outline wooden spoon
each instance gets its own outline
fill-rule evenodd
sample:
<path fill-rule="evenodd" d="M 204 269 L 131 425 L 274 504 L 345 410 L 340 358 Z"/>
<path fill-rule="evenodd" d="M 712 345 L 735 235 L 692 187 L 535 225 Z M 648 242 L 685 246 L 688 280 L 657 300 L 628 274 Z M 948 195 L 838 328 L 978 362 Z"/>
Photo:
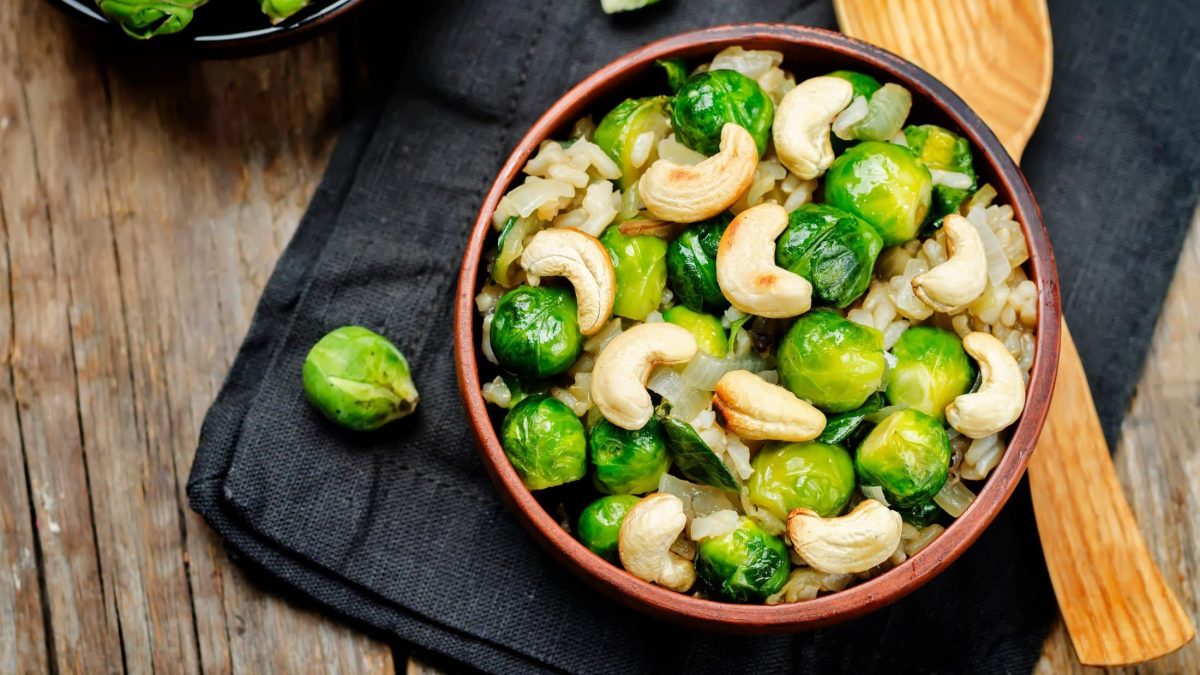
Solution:
<path fill-rule="evenodd" d="M 1079 659 L 1085 665 L 1116 666 L 1145 661 L 1172 652 L 1193 639 L 1195 629 L 1151 557 L 1118 482 L 1078 352 L 1064 321 L 1057 381 L 1047 420 L 1028 470 L 1041 543 L 1060 608 Z M 1049 93 L 1052 71 L 1051 29 L 1045 0 L 960 0 L 954 3 L 931 0 L 833 0 L 842 31 L 900 54 L 941 79 L 988 123 L 1014 159 L 1018 161 L 1044 109 Z"/>

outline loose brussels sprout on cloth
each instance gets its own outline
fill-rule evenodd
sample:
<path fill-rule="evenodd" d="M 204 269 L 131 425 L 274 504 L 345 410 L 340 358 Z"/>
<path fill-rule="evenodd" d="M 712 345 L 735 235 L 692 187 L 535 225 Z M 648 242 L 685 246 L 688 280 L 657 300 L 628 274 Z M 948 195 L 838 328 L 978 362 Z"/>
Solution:
<path fill-rule="evenodd" d="M 903 508 L 912 507 L 929 500 L 941 489 L 947 479 L 951 452 L 949 438 L 943 426 L 934 418 L 918 410 L 909 408 L 892 413 L 871 431 L 856 452 L 855 465 L 858 478 L 863 485 L 881 487 L 890 505 Z"/>
<path fill-rule="evenodd" d="M 99 0 L 97 4 L 102 13 L 110 20 L 119 25 L 126 34 L 137 39 L 148 39 L 156 36 L 176 33 L 184 29 L 192 21 L 194 10 L 205 4 L 208 0 Z"/>
<path fill-rule="evenodd" d="M 593 468 L 594 484 L 600 492 L 608 494 L 641 494 L 655 490 L 663 473 L 668 469 L 670 462 L 667 451 L 664 433 L 658 420 L 652 417 L 645 426 L 635 431 L 628 431 L 602 419 L 592 428 L 588 440 L 589 457 Z"/>
<path fill-rule="evenodd" d="M 793 508 L 806 508 L 823 517 L 837 516 L 843 511 L 853 494 L 855 486 L 855 467 L 849 453 L 839 445 L 812 441 L 808 442 L 769 446 L 759 451 L 752 461 L 754 471 L 748 483 L 749 501 L 783 521 Z"/>
<path fill-rule="evenodd" d="M 933 216 L 938 217 L 957 211 L 962 201 L 977 189 L 977 185 L 970 146 L 966 139 L 937 125 L 906 126 L 904 133 L 906 144 L 932 171 L 937 171 L 933 189 Z"/>
<path fill-rule="evenodd" d="M 639 501 L 639 497 L 631 495 L 608 495 L 596 500 L 583 509 L 578 519 L 577 530 L 580 541 L 590 550 L 605 559 L 615 564 L 619 561 L 618 554 L 619 528 L 627 512 Z"/>
<path fill-rule="evenodd" d="M 696 569 L 698 577 L 706 589 L 715 596 L 736 602 L 760 601 L 779 591 L 787 580 L 790 569 L 788 550 L 781 538 L 768 534 L 752 520 L 744 516 L 739 519 L 737 528 L 721 536 L 703 540 L 699 545 Z"/>
<path fill-rule="evenodd" d="M 578 326 L 576 305 L 573 295 L 565 289 L 545 286 L 538 287 L 520 286 L 505 294 L 497 303 L 489 335 L 492 350 L 500 366 L 517 375 L 537 379 L 552 376 L 566 371 L 578 357 L 582 348 L 583 338 Z"/>
<path fill-rule="evenodd" d="M 622 175 L 619 183 L 622 189 L 627 189 L 636 183 L 636 170 L 652 161 L 656 143 L 670 133 L 670 122 L 665 109 L 669 98 L 664 96 L 636 99 L 628 99 L 617 106 L 603 118 L 595 130 L 593 141 L 619 165 Z"/>
<path fill-rule="evenodd" d="M 885 370 L 885 363 L 882 334 L 878 330 L 852 322 L 833 310 L 815 310 L 799 318 L 786 333 L 778 348 L 778 369 L 781 381 L 793 394 L 828 412 L 845 412 L 862 406 L 870 395 L 879 389 Z"/>
<path fill-rule="evenodd" d="M 865 292 L 871 280 L 873 267 L 882 247 L 882 240 L 872 227 L 854 215 L 828 205 L 806 204 L 791 212 L 787 228 L 777 240 L 775 258 L 778 266 L 806 278 L 813 286 L 814 295 L 822 303 L 840 308 L 846 307 Z"/>
<path fill-rule="evenodd" d="M 667 242 L 660 238 L 648 235 L 624 235 L 616 225 L 607 228 L 600 238 L 601 243 L 608 249 L 616 275 L 617 287 L 613 310 L 614 315 L 642 321 L 660 305 L 667 278 L 666 262 Z"/>
<path fill-rule="evenodd" d="M 556 399 L 543 395 L 534 395 L 526 398 L 509 410 L 502 424 L 501 441 L 506 455 L 529 490 L 538 490 L 579 480 L 586 474 L 587 441 L 583 424 L 566 405 Z"/>
<path fill-rule="evenodd" d="M 672 104 L 672 123 L 677 138 L 686 146 L 707 156 L 715 155 L 720 148 L 721 132 L 726 123 L 734 123 L 746 129 L 754 139 L 760 156 L 764 154 L 774 116 L 774 103 L 754 80 L 733 70 L 711 70 L 692 76 L 676 94 Z"/>
<path fill-rule="evenodd" d="M 855 145 L 834 160 L 825 176 L 825 198 L 828 203 L 858 216 L 873 226 L 882 237 L 885 247 L 902 244 L 915 238 L 931 208 L 932 178 L 927 167 L 908 148 L 888 142 L 867 141 Z"/>
<path fill-rule="evenodd" d="M 714 316 L 694 311 L 683 305 L 677 305 L 663 313 L 664 320 L 687 329 L 694 337 L 700 350 L 716 358 L 725 358 L 729 338 L 720 320 Z"/>
<path fill-rule="evenodd" d="M 723 214 L 714 218 L 691 225 L 669 244 L 667 256 L 667 269 L 670 286 L 679 302 L 693 311 L 717 313 L 722 312 L 730 306 L 718 284 L 716 270 L 716 258 L 721 238 L 732 219 L 729 214 Z"/>
<path fill-rule="evenodd" d="M 887 375 L 886 393 L 889 403 L 913 408 L 933 417 L 940 423 L 945 423 L 945 409 L 956 397 L 969 391 L 976 379 L 976 369 L 963 348 L 960 338 L 954 333 L 930 326 L 919 326 L 907 329 L 892 348 L 892 354 L 898 359 Z"/>
<path fill-rule="evenodd" d="M 417 405 L 418 395 L 405 357 L 391 342 L 381 335 L 360 326 L 345 326 L 332 331 L 319 340 L 308 352 L 302 368 L 303 385 L 309 401 L 327 418 L 343 427 L 356 430 L 371 430 L 410 414 Z"/>

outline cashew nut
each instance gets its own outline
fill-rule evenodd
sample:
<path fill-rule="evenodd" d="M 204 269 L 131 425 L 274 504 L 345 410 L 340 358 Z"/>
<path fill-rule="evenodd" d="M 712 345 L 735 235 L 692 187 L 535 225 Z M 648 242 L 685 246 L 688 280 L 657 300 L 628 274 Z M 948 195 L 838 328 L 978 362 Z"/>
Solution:
<path fill-rule="evenodd" d="M 822 518 L 808 509 L 795 509 L 788 515 L 787 524 L 788 535 L 797 554 L 811 567 L 822 572 L 836 574 L 849 574 L 867 571 L 888 559 L 897 548 L 900 542 L 903 524 L 900 514 L 889 509 L 878 501 L 867 498 L 847 514 L 836 518 Z"/>
<path fill-rule="evenodd" d="M 579 329 L 585 335 L 591 335 L 598 331 L 610 317 L 615 299 L 616 286 L 615 273 L 608 251 L 596 238 L 571 228 L 553 228 L 539 231 L 526 246 L 521 257 L 521 265 L 529 276 L 564 276 L 573 286 L 576 298 Z"/>
<path fill-rule="evenodd" d="M 957 312 L 981 296 L 985 290 L 988 281 L 986 253 L 980 235 L 972 223 L 960 215 L 952 214 L 945 217 L 943 225 L 947 235 L 947 249 L 949 257 L 946 261 L 913 278 L 912 284 L 915 295 L 936 311 L 946 313 Z"/>
<path fill-rule="evenodd" d="M 768 202 L 747 209 L 734 218 L 722 236 L 717 253 L 716 268 L 718 283 L 725 297 L 740 311 L 767 318 L 785 318 L 799 315 L 809 310 L 811 303 L 812 287 L 807 279 L 775 265 L 775 239 L 787 228 L 788 214 L 780 205 Z"/>
<path fill-rule="evenodd" d="M 682 532 L 687 522 L 682 502 L 678 497 L 665 493 L 656 493 L 647 496 L 630 508 L 620 526 L 618 538 L 619 557 L 624 568 L 638 578 L 678 592 L 685 592 L 694 584 L 696 577 L 694 566 L 692 562 L 670 551 L 672 544 Z"/>
<path fill-rule="evenodd" d="M 776 111 L 773 129 L 773 138 L 777 156 L 784 165 L 801 179 L 813 179 L 823 174 L 833 161 L 834 156 L 829 137 L 833 120 L 853 99 L 853 89 L 849 82 L 839 77 L 822 76 L 809 79 L 799 84 L 784 96 Z"/>
<path fill-rule="evenodd" d="M 628 430 L 638 430 L 648 422 L 653 412 L 652 401 L 644 386 L 653 367 L 660 364 L 673 365 L 690 361 L 696 354 L 698 347 L 695 339 L 690 332 L 680 326 L 663 322 L 639 324 L 613 338 L 598 355 L 593 368 L 591 390 L 592 400 L 606 419 L 615 425 Z"/>
<path fill-rule="evenodd" d="M 750 133 L 737 124 L 726 123 L 721 131 L 720 152 L 695 165 L 685 166 L 660 158 L 644 173 L 639 182 L 639 193 L 648 210 L 659 219 L 672 222 L 688 223 L 701 221 L 721 213 L 739 199 L 752 183 L 758 163 L 757 147 Z"/>
<path fill-rule="evenodd" d="M 946 419 L 952 427 L 967 437 L 979 439 L 1001 431 L 1017 420 L 1022 413 L 1025 401 L 1026 389 L 1022 373 L 1015 359 L 1001 341 L 988 333 L 972 332 L 963 338 L 962 344 L 966 352 L 976 359 L 979 364 L 982 382 L 977 391 L 956 397 L 945 409 Z"/>
<path fill-rule="evenodd" d="M 783 387 L 769 383 L 746 370 L 730 371 L 722 376 L 716 385 L 713 400 L 714 406 L 723 416 L 726 428 L 744 439 L 797 442 L 811 440 L 819 436 L 825 427 L 826 419 L 821 412 Z"/>

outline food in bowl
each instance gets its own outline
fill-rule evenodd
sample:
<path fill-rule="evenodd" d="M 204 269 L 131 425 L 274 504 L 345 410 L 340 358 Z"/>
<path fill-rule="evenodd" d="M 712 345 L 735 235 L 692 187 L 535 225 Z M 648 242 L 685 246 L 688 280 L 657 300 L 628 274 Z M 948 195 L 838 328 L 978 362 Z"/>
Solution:
<path fill-rule="evenodd" d="M 620 102 L 598 121 L 580 119 L 566 140 L 544 142 L 492 214 L 498 237 L 476 303 L 482 325 L 481 352 L 500 374 L 482 386 L 483 399 L 506 412 L 499 435 L 506 455 L 529 489 L 569 492 L 560 520 L 587 548 L 641 580 L 683 593 L 732 602 L 790 603 L 837 591 L 889 569 L 928 545 L 971 505 L 974 491 L 1004 456 L 1006 432 L 1021 416 L 1033 356 L 1038 294 L 1024 267 L 1029 255 L 1021 228 L 990 186 L 978 184 L 970 144 L 951 129 L 908 121 L 912 98 L 903 87 L 857 72 L 816 73 L 798 84 L 778 53 L 732 47 L 690 71 L 683 62 L 667 61 L 662 94 Z"/>
<path fill-rule="evenodd" d="M 96 4 L 105 17 L 117 25 L 130 37 L 143 40 L 157 36 L 178 33 L 187 28 L 197 11 L 201 11 L 209 0 L 96 0 Z M 241 0 L 248 4 L 257 1 L 262 13 L 270 23 L 277 24 L 291 17 L 307 7 L 311 0 Z"/>

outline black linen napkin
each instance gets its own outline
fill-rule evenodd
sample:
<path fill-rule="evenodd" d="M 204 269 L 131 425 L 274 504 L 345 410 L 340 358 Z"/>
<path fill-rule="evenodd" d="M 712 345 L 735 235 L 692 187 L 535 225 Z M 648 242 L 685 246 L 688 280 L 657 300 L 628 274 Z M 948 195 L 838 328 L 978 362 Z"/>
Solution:
<path fill-rule="evenodd" d="M 321 187 L 265 290 L 249 333 L 204 424 L 188 490 L 192 503 L 246 565 L 342 614 L 410 643 L 484 670 L 506 672 L 689 672 L 758 671 L 1029 672 L 1055 610 L 1024 486 L 977 544 L 937 579 L 896 605 L 842 626 L 794 636 L 730 637 L 688 631 L 645 618 L 594 593 L 537 547 L 500 503 L 478 457 L 459 401 L 450 346 L 453 287 L 467 232 L 494 172 L 528 125 L 570 86 L 617 55 L 669 33 L 728 22 L 775 21 L 833 27 L 832 9 L 823 2 L 792 5 L 741 0 L 677 0 L 622 18 L 601 15 L 597 2 L 522 3 L 445 0 L 402 19 L 413 38 L 402 50 L 399 80 L 385 104 L 363 108 L 344 132 Z M 1200 143 L 1189 109 L 1200 90 L 1196 54 L 1184 49 L 1197 29 L 1196 9 L 1163 10 L 1155 4 L 1063 2 L 1052 6 L 1056 46 L 1055 89 L 1039 132 L 1025 155 L 1025 168 L 1043 208 L 1059 258 L 1067 310 L 1111 441 L 1134 384 L 1197 195 Z M 306 349 L 326 331 L 349 322 L 365 325 L 392 338 L 409 357 L 423 399 L 415 416 L 368 435 L 344 432 L 323 421 L 305 402 L 299 374 Z"/>

